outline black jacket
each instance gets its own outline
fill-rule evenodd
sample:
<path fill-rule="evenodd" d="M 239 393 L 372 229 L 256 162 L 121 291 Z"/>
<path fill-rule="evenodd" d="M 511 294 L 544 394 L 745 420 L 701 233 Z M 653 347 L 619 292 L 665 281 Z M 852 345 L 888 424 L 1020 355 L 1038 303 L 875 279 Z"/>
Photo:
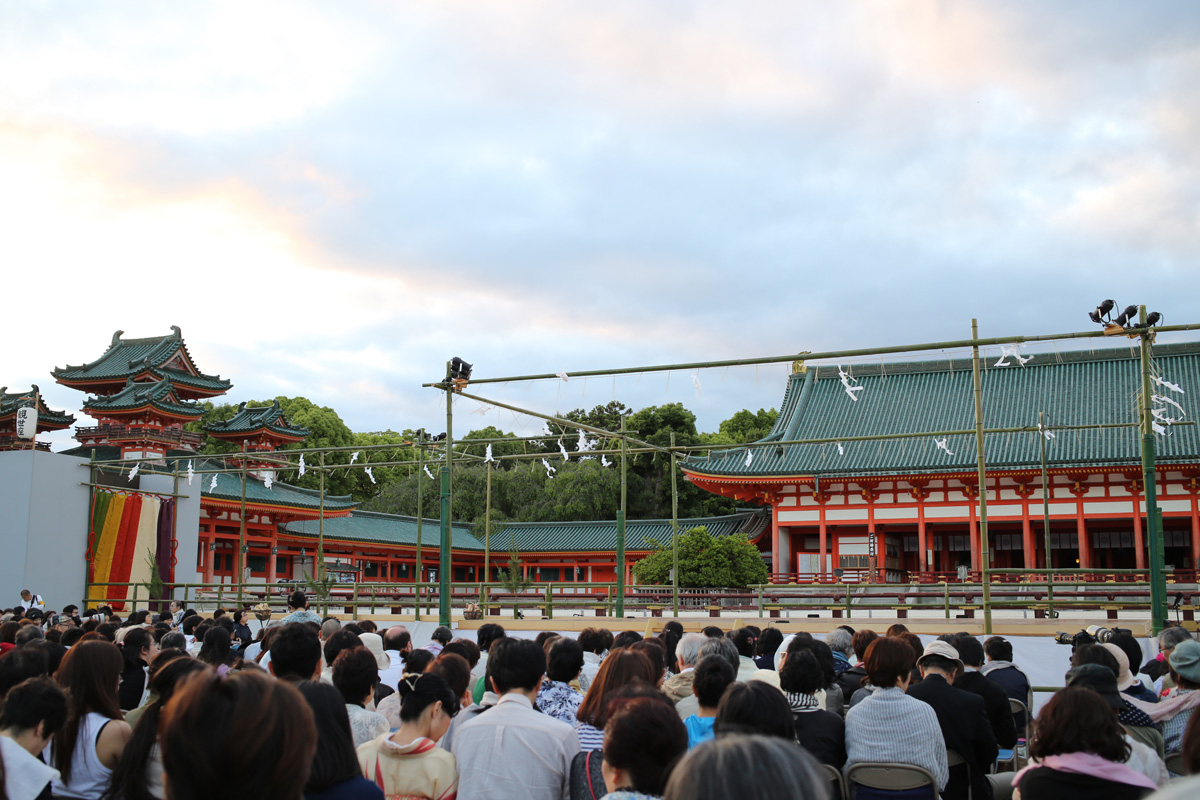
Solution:
<path fill-rule="evenodd" d="M 965 672 L 956 678 L 954 687 L 979 696 L 984 700 L 985 708 L 998 746 L 1007 749 L 1013 748 L 1017 740 L 1017 731 L 1013 715 L 1009 705 L 1009 698 L 1004 688 L 979 672 Z"/>
<path fill-rule="evenodd" d="M 989 800 L 992 796 L 992 789 L 986 775 L 998 752 L 998 747 L 981 697 L 951 686 L 940 674 L 930 673 L 918 684 L 909 688 L 907 693 L 933 707 L 942 730 L 947 749 L 955 751 L 965 759 L 970 768 L 970 787 L 974 800 Z M 950 769 L 950 778 L 942 795 L 943 800 L 966 800 L 968 795 L 967 770 L 960 766 Z"/>
<path fill-rule="evenodd" d="M 849 699 L 862 685 L 867 675 L 865 667 L 860 665 L 847 669 L 837 676 L 836 683 L 842 688 L 844 698 Z"/>

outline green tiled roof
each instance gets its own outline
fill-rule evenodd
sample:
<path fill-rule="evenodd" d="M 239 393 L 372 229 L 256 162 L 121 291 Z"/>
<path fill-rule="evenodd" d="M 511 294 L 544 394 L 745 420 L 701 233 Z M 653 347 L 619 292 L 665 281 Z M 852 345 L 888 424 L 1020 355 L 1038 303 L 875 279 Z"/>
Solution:
<path fill-rule="evenodd" d="M 268 490 L 262 478 L 249 474 L 246 483 L 246 502 L 317 510 L 321 507 L 320 492 L 275 481 Z M 225 473 L 196 474 L 193 479 L 199 483 L 203 497 L 241 502 L 242 493 L 241 472 L 234 471 Z M 343 511 L 354 508 L 357 504 L 349 495 L 339 496 L 326 494 L 324 506 L 328 512 Z M 221 468 L 225 466 L 220 460 L 196 458 L 192 460 L 196 471 L 207 469 Z M 178 468 L 182 474 L 186 472 L 189 459 L 180 458 L 169 465 L 171 469 Z M 217 478 L 216 488 L 210 488 L 214 474 Z"/>
<path fill-rule="evenodd" d="M 216 422 L 204 426 L 205 430 L 218 438 L 226 434 L 248 433 L 264 429 L 289 438 L 305 438 L 311 432 L 306 428 L 292 426 L 285 417 L 277 399 L 271 406 L 248 408 L 245 402 L 239 405 L 237 414 L 229 420 Z"/>
<path fill-rule="evenodd" d="M 7 393 L 7 387 L 0 387 L 0 418 L 15 415 L 18 409 L 32 404 L 34 397 L 38 396 L 38 430 L 66 427 L 75 422 L 75 417 L 64 411 L 53 411 L 48 409 L 40 396 L 39 388 L 35 383 L 29 392 Z"/>
<path fill-rule="evenodd" d="M 119 380 L 135 376 L 150 369 L 161 369 L 182 349 L 187 362 L 192 363 L 182 338 L 181 330 L 176 326 L 172 326 L 172 334 L 167 336 L 135 339 L 121 339 L 122 331 L 115 332 L 109 347 L 98 359 L 80 366 L 55 367 L 51 374 L 60 382 Z M 187 385 L 221 394 L 231 388 L 231 382 L 218 376 L 196 375 L 173 368 L 162 369 L 163 376 Z"/>
<path fill-rule="evenodd" d="M 417 518 L 412 517 L 362 511 L 355 511 L 350 516 L 324 520 L 324 536 L 328 539 L 370 542 L 394 546 L 415 545 L 417 541 Z M 469 525 L 451 524 L 452 549 L 482 551 L 484 544 L 471 535 Z M 423 518 L 421 536 L 423 547 L 438 548 L 440 541 L 440 520 Z M 315 538 L 318 534 L 318 520 L 308 520 L 287 523 L 282 530 L 289 534 Z"/>
<path fill-rule="evenodd" d="M 835 444 L 775 445 L 771 442 L 934 431 L 974 429 L 973 379 L 970 360 L 853 366 L 853 377 L 863 389 L 851 401 L 834 367 L 823 366 L 790 376 L 777 424 L 761 442 L 688 460 L 683 466 L 687 472 L 720 477 L 851 476 L 857 475 L 974 472 L 977 466 L 974 434 L 949 436 L 945 444 L 952 455 L 935 446 L 935 437 L 842 443 L 843 455 Z M 1125 347 L 1088 352 L 1038 355 L 1024 366 L 996 367 L 994 354 L 982 375 L 984 428 L 1037 426 L 1039 411 L 1045 411 L 1048 427 L 1137 422 L 1141 379 L 1139 359 Z M 1139 433 L 1134 427 L 1059 432 L 1047 442 L 1050 467 L 1140 464 Z M 1156 386 L 1154 391 L 1181 403 L 1190 422 L 1200 416 L 1194 397 L 1200 393 L 1200 343 L 1155 346 L 1154 364 L 1158 376 L 1185 389 L 1184 395 Z M 1035 468 L 1040 462 L 1038 432 L 985 435 L 986 462 L 989 469 Z M 1171 427 L 1156 439 L 1159 462 L 1194 463 L 1200 460 L 1200 428 L 1192 425 Z M 1163 405 L 1171 417 L 1182 417 L 1176 408 Z M 746 464 L 748 451 L 754 455 L 750 465 Z"/>
<path fill-rule="evenodd" d="M 134 382 L 130 380 L 123 389 L 113 395 L 90 397 L 83 405 L 88 411 L 107 412 L 135 409 L 149 404 L 153 407 L 166 413 L 198 419 L 203 415 L 203 409 L 193 402 L 181 401 L 176 397 L 174 388 L 170 381 L 164 380 L 153 382 Z"/>
<path fill-rule="evenodd" d="M 490 536 L 492 549 L 498 551 L 508 550 L 514 539 L 519 552 L 611 552 L 616 550 L 617 525 L 614 520 L 585 522 L 508 523 L 501 529 Z M 680 532 L 704 525 L 713 536 L 724 536 L 744 532 L 752 539 L 756 539 L 769 524 L 769 512 L 754 510 L 725 516 L 683 519 L 679 520 Z M 628 520 L 626 524 L 626 549 L 631 550 L 645 550 L 647 539 L 666 544 L 670 542 L 672 527 L 670 520 Z"/>

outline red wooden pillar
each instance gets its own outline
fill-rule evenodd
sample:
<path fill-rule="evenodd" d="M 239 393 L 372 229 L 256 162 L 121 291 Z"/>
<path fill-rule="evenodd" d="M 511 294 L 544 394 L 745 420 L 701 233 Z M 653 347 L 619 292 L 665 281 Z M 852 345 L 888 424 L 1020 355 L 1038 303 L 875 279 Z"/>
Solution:
<path fill-rule="evenodd" d="M 1029 482 L 1018 484 L 1017 491 L 1022 498 L 1022 539 L 1024 555 L 1023 560 L 1023 566 L 1027 569 L 1036 569 L 1036 551 L 1034 545 L 1034 538 L 1031 524 L 1029 500 L 1033 490 Z"/>
<path fill-rule="evenodd" d="M 1077 501 L 1077 511 L 1076 515 L 1077 535 L 1079 543 L 1079 568 L 1092 568 L 1094 561 L 1092 549 L 1092 544 L 1088 536 L 1083 508 L 1083 500 L 1081 496 Z"/>
<path fill-rule="evenodd" d="M 1200 504 L 1198 504 L 1198 499 L 1197 494 L 1193 491 L 1191 498 L 1191 551 L 1192 569 L 1200 568 Z"/>
<path fill-rule="evenodd" d="M 979 532 L 979 526 L 977 516 L 977 505 L 973 502 L 969 506 L 969 539 L 971 571 L 977 571 L 981 570 L 981 558 Z M 973 501 L 977 496 L 977 494 L 970 492 L 970 486 L 966 486 L 966 495 Z"/>
<path fill-rule="evenodd" d="M 1146 550 L 1142 522 L 1142 497 L 1138 487 L 1133 486 L 1133 526 L 1135 557 L 1135 568 L 1140 569 L 1146 569 Z"/>
<path fill-rule="evenodd" d="M 778 506 L 773 506 L 771 522 L 772 529 L 771 533 L 772 549 L 772 573 L 775 574 L 782 572 L 780 561 L 780 535 L 779 520 L 778 516 L 779 512 Z"/>
<path fill-rule="evenodd" d="M 211 544 L 212 540 L 202 538 L 199 540 L 201 551 L 201 556 L 203 565 L 202 574 L 202 583 L 213 583 L 213 570 L 214 554 L 211 548 Z"/>

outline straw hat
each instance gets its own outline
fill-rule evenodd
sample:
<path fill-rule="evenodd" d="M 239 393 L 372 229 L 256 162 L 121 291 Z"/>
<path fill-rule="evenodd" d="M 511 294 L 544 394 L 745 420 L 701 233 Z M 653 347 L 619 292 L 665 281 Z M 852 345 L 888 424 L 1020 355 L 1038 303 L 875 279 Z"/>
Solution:
<path fill-rule="evenodd" d="M 379 669 L 388 669 L 391 665 L 391 657 L 383 650 L 383 641 L 382 637 L 375 633 L 364 633 L 359 636 L 361 641 L 366 648 L 375 658 Z"/>
<path fill-rule="evenodd" d="M 1133 685 L 1136 681 L 1131 671 L 1127 654 L 1119 647 L 1111 643 L 1105 643 L 1101 645 L 1113 655 L 1119 667 L 1117 677 L 1117 687 L 1119 691 L 1124 691 Z"/>

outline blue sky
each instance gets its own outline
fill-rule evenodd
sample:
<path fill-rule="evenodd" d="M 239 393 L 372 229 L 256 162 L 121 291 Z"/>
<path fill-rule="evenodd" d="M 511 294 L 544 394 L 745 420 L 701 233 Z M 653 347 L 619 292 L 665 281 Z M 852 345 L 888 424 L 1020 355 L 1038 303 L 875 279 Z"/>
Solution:
<path fill-rule="evenodd" d="M 1173 322 L 1200 321 L 1200 94 L 1200 10 L 1192 3 L 777 2 L 97 3 L 17 1 L 0 5 L 0 262 L 25 300 L 5 305 L 10 342 L 0 381 L 14 388 L 38 382 L 52 406 L 78 412 L 84 396 L 51 383 L 51 367 L 96 358 L 119 327 L 132 337 L 162 334 L 179 324 L 201 368 L 233 379 L 229 401 L 298 394 L 337 409 L 354 430 L 441 428 L 442 400 L 419 383 L 439 377 L 446 358 L 461 354 L 484 377 L 962 339 L 976 316 L 984 336 L 1087 330 L 1086 310 L 1104 297 L 1150 304 Z M 683 401 L 709 430 L 738 409 L 778 405 L 786 366 L 701 371 L 699 394 L 689 373 L 493 387 L 483 394 L 552 413 L 620 399 L 634 406 Z M 462 401 L 463 428 L 494 424 L 519 432 L 541 426 Z"/>

